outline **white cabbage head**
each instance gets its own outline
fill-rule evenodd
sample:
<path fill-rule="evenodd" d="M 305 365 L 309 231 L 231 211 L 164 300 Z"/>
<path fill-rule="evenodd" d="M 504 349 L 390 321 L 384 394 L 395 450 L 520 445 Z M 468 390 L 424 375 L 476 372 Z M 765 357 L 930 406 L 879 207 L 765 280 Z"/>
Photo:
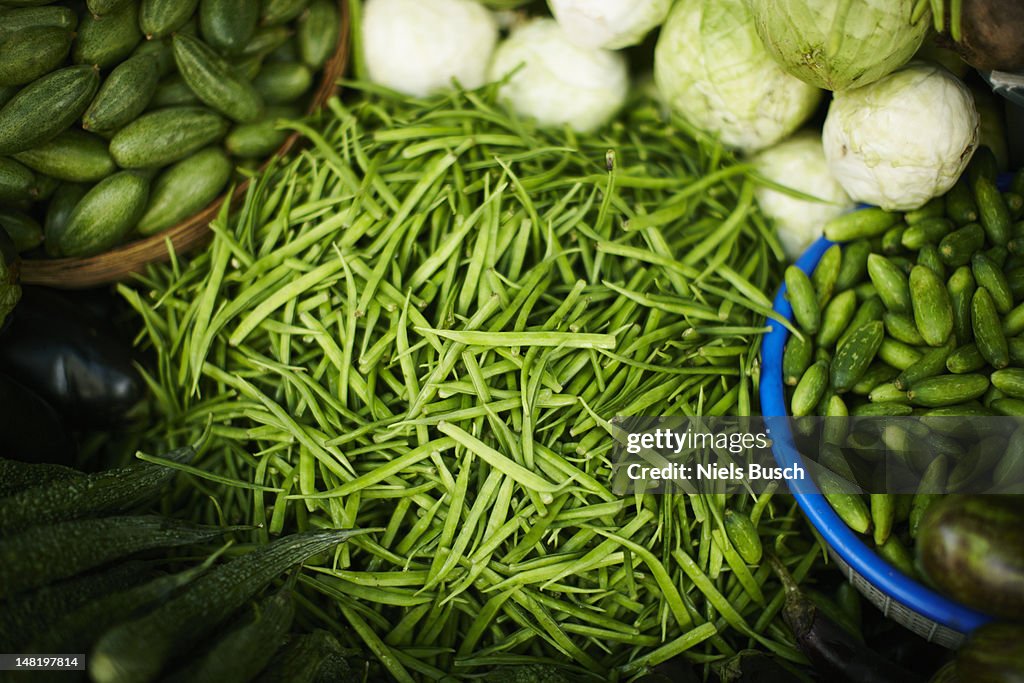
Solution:
<path fill-rule="evenodd" d="M 758 33 L 768 51 L 787 72 L 817 87 L 838 91 L 871 83 L 905 64 L 922 44 L 931 24 L 931 12 L 925 12 L 914 24 L 910 21 L 916 0 L 751 0 L 750 4 Z"/>
<path fill-rule="evenodd" d="M 756 32 L 746 0 L 679 0 L 674 6 L 660 34 L 655 51 L 654 76 L 662 97 L 681 115 L 697 127 L 720 138 L 728 146 L 751 152 L 771 146 L 796 130 L 815 109 L 820 99 L 821 91 L 788 74 L 769 56 Z"/>
<path fill-rule="evenodd" d="M 520 114 L 534 118 L 543 125 L 556 126 L 566 124 L 581 132 L 594 130 L 608 121 L 623 105 L 629 90 L 629 77 L 625 59 L 618 53 L 598 48 L 586 48 L 572 43 L 554 19 L 535 19 L 519 27 L 496 49 L 489 73 L 491 80 L 498 80 L 514 72 L 499 92 L 500 98 Z"/>
<path fill-rule="evenodd" d="M 854 203 L 832 175 L 826 161 L 820 136 L 817 132 L 803 131 L 760 153 L 753 159 L 759 173 L 773 182 L 814 197 L 821 201 L 809 201 L 763 186 L 756 188 L 755 195 L 762 212 L 774 222 L 787 259 L 794 261 L 816 239 L 821 236 L 823 225 L 833 218 L 852 209 Z"/>
<path fill-rule="evenodd" d="M 853 199 L 891 210 L 905 211 L 914 209 L 951 189 L 967 165 L 978 144 L 979 134 L 979 116 L 971 93 L 957 78 L 938 65 L 914 62 L 867 86 L 835 94 L 823 127 L 824 152 L 833 175 Z"/>
<path fill-rule="evenodd" d="M 366 0 L 361 24 L 364 57 L 370 80 L 408 95 L 423 96 L 450 88 L 454 77 L 465 88 L 477 88 L 485 83 L 487 65 L 498 39 L 497 23 L 491 11 L 473 0 Z"/>
<path fill-rule="evenodd" d="M 555 18 L 572 41 L 586 47 L 597 47 L 609 49 L 619 49 L 640 43 L 649 31 L 663 23 L 672 4 L 672 0 L 548 0 L 548 4 Z"/>

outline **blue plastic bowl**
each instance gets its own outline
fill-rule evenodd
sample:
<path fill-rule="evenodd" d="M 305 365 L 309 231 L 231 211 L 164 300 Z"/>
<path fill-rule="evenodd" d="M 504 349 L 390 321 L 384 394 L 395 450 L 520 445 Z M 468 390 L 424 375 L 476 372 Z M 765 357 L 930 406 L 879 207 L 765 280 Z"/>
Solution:
<path fill-rule="evenodd" d="M 866 545 L 837 515 L 812 481 L 790 481 L 790 489 L 804 513 L 829 545 L 833 555 L 852 583 L 888 616 L 928 639 L 949 647 L 958 647 L 969 632 L 990 621 L 991 617 L 954 602 L 897 570 Z M 777 321 L 769 320 L 770 331 L 763 339 L 761 352 L 762 362 L 760 397 L 762 412 L 766 418 L 788 416 L 788 404 L 785 398 L 781 356 L 790 332 Z M 770 420 L 773 437 L 773 453 L 777 462 L 784 467 L 804 462 L 796 447 L 786 419 Z M 796 261 L 796 266 L 810 274 L 832 242 L 822 236 Z M 792 320 L 792 309 L 785 297 L 786 288 L 784 283 L 774 300 L 774 310 L 787 320 Z"/>

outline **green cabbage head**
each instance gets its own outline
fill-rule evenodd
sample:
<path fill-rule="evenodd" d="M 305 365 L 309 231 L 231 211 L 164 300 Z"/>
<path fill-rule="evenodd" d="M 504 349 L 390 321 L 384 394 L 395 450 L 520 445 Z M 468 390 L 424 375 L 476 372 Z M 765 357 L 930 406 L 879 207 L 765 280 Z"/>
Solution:
<path fill-rule="evenodd" d="M 746 0 L 677 0 L 661 30 L 655 50 L 654 77 L 660 95 L 674 110 L 696 127 L 721 139 L 724 144 L 748 152 L 754 152 L 772 145 L 794 132 L 815 109 L 821 96 L 821 91 L 788 74 L 768 56 L 756 32 Z"/>
<path fill-rule="evenodd" d="M 918 0 L 749 0 L 758 33 L 768 51 L 787 72 L 816 87 L 838 91 L 869 84 L 883 77 L 907 63 L 921 45 L 931 23 L 931 12 L 926 12 L 915 22 L 911 23 L 911 13 Z"/>

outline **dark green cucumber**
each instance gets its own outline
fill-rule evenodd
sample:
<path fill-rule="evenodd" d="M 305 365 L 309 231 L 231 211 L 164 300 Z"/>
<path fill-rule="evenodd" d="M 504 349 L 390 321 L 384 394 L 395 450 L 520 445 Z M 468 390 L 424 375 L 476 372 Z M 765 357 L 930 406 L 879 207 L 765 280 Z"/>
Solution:
<path fill-rule="evenodd" d="M 171 468 L 146 462 L 138 462 L 125 467 L 35 486 L 0 500 L 0 536 L 19 533 L 32 526 L 127 511 L 150 499 L 171 481 L 177 471 Z M 188 462 L 195 456 L 192 447 L 184 447 L 165 457 L 176 462 Z"/>
<path fill-rule="evenodd" d="M 946 365 L 949 372 L 956 374 L 972 373 L 982 369 L 987 363 L 974 342 L 959 347 L 947 358 Z"/>
<path fill-rule="evenodd" d="M 982 626 L 972 632 L 966 644 L 958 650 L 953 664 L 956 678 L 947 683 L 1019 683 L 1024 677 L 1024 648 L 1020 647 L 1024 639 L 1024 626 L 1015 623 L 993 622 Z"/>
<path fill-rule="evenodd" d="M 976 399 L 984 395 L 990 385 L 989 378 L 980 374 L 963 374 L 959 375 L 944 375 L 925 378 L 915 382 L 908 392 L 908 396 L 912 404 L 930 408 L 949 406 Z"/>
<path fill-rule="evenodd" d="M 966 177 L 961 177 L 945 197 L 947 214 L 959 225 L 964 225 L 978 221 L 979 215 L 971 189 Z"/>
<path fill-rule="evenodd" d="M 810 279 L 805 272 L 795 266 L 789 266 L 785 272 L 785 281 L 787 288 L 787 296 L 792 306 L 794 318 L 803 331 L 814 335 L 819 329 L 821 312 L 817 300 L 816 293 Z"/>
<path fill-rule="evenodd" d="M 86 476 L 84 472 L 60 465 L 23 462 L 0 457 L 0 497 L 7 496 L 24 488 Z"/>
<path fill-rule="evenodd" d="M 1007 340 L 1002 330 L 1002 322 L 989 291 L 983 288 L 979 288 L 975 291 L 972 301 L 971 314 L 974 339 L 979 351 L 986 361 L 996 369 L 1005 368 L 1009 362 L 1009 352 Z"/>
<path fill-rule="evenodd" d="M 44 245 L 49 256 L 54 257 L 62 256 L 58 245 L 67 226 L 68 220 L 74 209 L 88 191 L 88 186 L 74 183 L 62 183 L 54 194 L 49 203 L 44 224 Z"/>
<path fill-rule="evenodd" d="M 954 330 L 958 345 L 963 345 L 971 342 L 974 335 L 972 325 L 971 307 L 976 286 L 971 269 L 965 266 L 960 266 L 953 274 L 947 282 L 947 287 L 953 309 L 954 323 Z"/>
<path fill-rule="evenodd" d="M 857 301 L 855 293 L 851 290 L 847 290 L 838 294 L 827 304 L 823 313 L 817 342 L 824 348 L 832 348 L 850 323 L 857 310 Z"/>
<path fill-rule="evenodd" d="M 835 290 L 835 285 L 838 277 L 842 259 L 842 248 L 838 245 L 833 245 L 825 251 L 810 277 L 814 287 L 819 307 L 823 307 L 830 301 Z"/>
<path fill-rule="evenodd" d="M 95 98 L 83 116 L 83 128 L 105 134 L 112 134 L 136 118 L 146 109 L 156 90 L 160 73 L 157 57 L 149 55 L 136 55 L 119 64 L 109 75 L 100 88 Z"/>
<path fill-rule="evenodd" d="M 110 68 L 130 55 L 143 38 L 139 28 L 138 2 L 133 0 L 100 17 L 95 17 L 87 13 L 81 20 L 72 55 L 73 61 L 78 64 L 95 65 L 103 69 Z"/>
<path fill-rule="evenodd" d="M 1024 400 L 1009 398 L 998 399 L 992 400 L 989 407 L 996 412 L 996 414 L 1013 417 L 1024 417 Z"/>
<path fill-rule="evenodd" d="M 947 369 L 947 362 L 955 347 L 951 340 L 943 346 L 930 349 L 915 363 L 904 370 L 898 375 L 894 383 L 896 387 L 902 390 L 912 389 L 919 382 L 924 379 L 938 375 Z"/>
<path fill-rule="evenodd" d="M 1018 496 L 948 496 L 931 505 L 921 520 L 917 537 L 917 553 L 920 566 L 927 578 L 945 594 L 963 604 L 985 611 L 992 616 L 1013 619 L 1024 618 L 1024 503 Z"/>
<path fill-rule="evenodd" d="M 901 239 L 902 246 L 908 249 L 916 251 L 926 244 L 936 244 L 953 229 L 953 224 L 950 220 L 940 217 L 929 217 L 921 220 L 908 227 L 904 232 Z"/>
<path fill-rule="evenodd" d="M 208 569 L 206 563 L 172 574 L 161 576 L 89 602 L 55 620 L 44 633 L 34 639 L 28 647 L 28 651 L 37 652 L 57 651 L 64 649 L 87 652 L 102 634 L 119 623 L 136 617 L 145 610 L 170 598 Z"/>
<path fill-rule="evenodd" d="M 168 683 L 245 683 L 252 680 L 270 663 L 278 649 L 283 645 L 295 614 L 295 604 L 291 589 L 286 588 L 262 600 L 244 615 L 235 621 L 201 658 L 196 658 L 188 665 L 166 679 Z"/>
<path fill-rule="evenodd" d="M 871 519 L 868 507 L 860 494 L 847 492 L 851 485 L 848 479 L 844 478 L 828 469 L 823 469 L 819 474 L 819 486 L 826 499 L 830 504 L 836 513 L 850 528 L 858 533 L 867 533 L 871 527 Z"/>
<path fill-rule="evenodd" d="M 228 124 L 222 117 L 210 110 L 199 107 L 175 107 L 155 111 L 144 114 L 115 134 L 110 143 L 110 151 L 116 163 L 125 168 L 141 168 L 165 166 L 180 160 L 223 137 L 227 130 Z"/>
<path fill-rule="evenodd" d="M 116 245 L 136 226 L 144 211 L 148 200 L 150 181 L 145 175 L 135 171 L 121 171 L 104 179 L 88 191 L 72 212 L 62 233 L 57 246 L 60 252 L 68 256 L 82 257 L 98 254 Z"/>
<path fill-rule="evenodd" d="M 10 37 L 18 34 L 27 29 L 38 27 L 52 27 L 63 28 L 70 32 L 74 31 L 78 24 L 78 16 L 72 8 L 55 5 L 47 5 L 38 7 L 29 7 L 5 10 L 0 11 L 0 42 Z"/>
<path fill-rule="evenodd" d="M 88 183 L 96 182 L 110 175 L 116 170 L 116 165 L 108 150 L 108 142 L 96 135 L 76 129 L 68 129 L 50 140 L 25 151 L 16 154 L 15 159 L 38 172 L 62 181 Z"/>
<path fill-rule="evenodd" d="M 42 226 L 31 215 L 12 209 L 0 208 L 0 229 L 6 233 L 13 243 L 15 248 L 19 253 L 31 250 L 43 242 Z"/>
<path fill-rule="evenodd" d="M 903 252 L 902 239 L 903 235 L 907 228 L 905 224 L 901 223 L 894 226 L 888 230 L 882 235 L 880 247 L 881 252 L 886 255 L 897 255 Z"/>
<path fill-rule="evenodd" d="M 869 240 L 860 239 L 845 245 L 842 254 L 842 260 L 835 284 L 837 291 L 843 291 L 851 288 L 863 281 L 866 276 L 867 259 L 872 250 Z"/>
<path fill-rule="evenodd" d="M 341 23 L 337 3 L 330 0 L 311 0 L 308 10 L 300 19 L 297 33 L 299 53 L 303 62 L 313 70 L 321 69 L 333 53 L 338 43 Z"/>
<path fill-rule="evenodd" d="M 21 30 L 0 42 L 0 86 L 14 86 L 26 84 L 50 72 L 63 63 L 71 47 L 72 41 L 72 33 L 68 28 L 51 26 L 36 26 Z"/>
<path fill-rule="evenodd" d="M 783 378 L 785 383 L 790 386 L 796 386 L 802 376 L 812 362 L 814 354 L 814 345 L 809 335 L 806 335 L 802 338 L 795 335 L 791 335 L 785 346 L 783 357 Z"/>
<path fill-rule="evenodd" d="M 871 254 L 868 259 L 868 271 L 870 279 L 887 310 L 899 313 L 909 313 L 911 309 L 910 291 L 907 277 L 901 269 L 892 261 L 878 254 Z"/>
<path fill-rule="evenodd" d="M 868 403 L 857 406 L 851 414 L 856 417 L 899 417 L 911 415 L 914 409 L 907 403 L 885 402 L 883 403 Z"/>
<path fill-rule="evenodd" d="M 1003 330 L 1007 337 L 1012 337 L 1024 333 L 1024 302 L 1014 308 L 1004 317 L 1003 324 Z"/>
<path fill-rule="evenodd" d="M 952 305 L 945 284 L 931 269 L 918 264 L 911 270 L 909 284 L 914 320 L 922 337 L 928 345 L 935 347 L 943 345 L 953 332 L 954 322 Z"/>
<path fill-rule="evenodd" d="M 145 236 L 169 227 L 194 214 L 205 207 L 216 198 L 228 183 L 233 169 L 231 161 L 219 147 L 210 147 L 200 151 L 168 168 L 154 182 L 146 210 L 138 221 L 138 231 Z"/>
<path fill-rule="evenodd" d="M 836 242 L 845 242 L 857 239 L 875 237 L 883 234 L 900 220 L 900 215 L 877 208 L 870 208 L 857 211 L 849 212 L 831 220 L 824 225 L 824 233 L 827 238 Z"/>
<path fill-rule="evenodd" d="M 141 0 L 141 7 L 139 11 L 139 25 L 147 38 L 162 38 L 170 35 L 182 27 L 194 14 L 198 5 L 198 0 Z"/>
<path fill-rule="evenodd" d="M 153 679 L 169 661 L 199 642 L 275 578 L 292 567 L 365 531 L 348 529 L 304 532 L 286 536 L 214 569 L 192 583 L 183 593 L 138 619 L 124 623 L 107 632 L 98 642 L 88 663 L 91 678 L 98 683 L 145 681 Z"/>
<path fill-rule="evenodd" d="M 993 385 L 1007 396 L 1019 399 L 1024 399 L 1024 369 L 1020 368 L 1006 368 L 992 372 L 990 379 Z"/>
<path fill-rule="evenodd" d="M 997 245 L 1004 245 L 1008 242 L 1010 233 L 1012 220 L 1009 209 L 993 180 L 986 177 L 981 177 L 973 184 L 980 220 L 990 243 Z"/>
<path fill-rule="evenodd" d="M 51 139 L 68 128 L 79 118 L 91 101 L 99 86 L 99 73 L 95 68 L 88 66 L 76 66 L 60 69 L 40 78 L 23 88 L 5 105 L 0 109 L 0 155 L 7 155 L 31 149 Z"/>
<path fill-rule="evenodd" d="M 873 403 L 907 403 L 909 400 L 906 393 L 906 390 L 898 387 L 893 383 L 884 383 L 873 388 L 868 396 L 869 400 Z"/>
<path fill-rule="evenodd" d="M 814 410 L 828 386 L 829 378 L 829 364 L 825 361 L 817 361 L 807 369 L 794 390 L 791 401 L 791 414 L 798 417 L 812 414 Z"/>
<path fill-rule="evenodd" d="M 295 102 L 311 89 L 313 82 L 313 73 L 305 64 L 297 62 L 275 62 L 264 65 L 251 83 L 266 103 L 285 104 Z M 827 264 L 823 272 L 829 271 Z M 834 247 L 838 251 L 838 245 Z"/>
<path fill-rule="evenodd" d="M 922 358 L 923 352 L 914 347 L 890 338 L 885 338 L 879 347 L 878 352 L 879 358 L 893 367 L 903 371 L 915 364 Z"/>
<path fill-rule="evenodd" d="M 26 200 L 32 198 L 36 180 L 34 173 L 28 168 L 14 159 L 0 157 L 0 201 L 13 201 Z"/>
<path fill-rule="evenodd" d="M 952 267 L 958 267 L 969 264 L 972 256 L 984 247 L 985 240 L 985 232 L 979 223 L 970 223 L 946 235 L 939 244 L 939 254 L 945 264 Z"/>
<path fill-rule="evenodd" d="M 255 33 L 261 9 L 260 0 L 200 0 L 199 9 L 199 25 L 201 34 L 205 42 L 215 49 L 226 54 L 234 54 L 240 52 L 250 41 Z"/>
<path fill-rule="evenodd" d="M 873 321 L 864 324 L 852 332 L 843 345 L 839 347 L 831 366 L 831 386 L 838 393 L 842 393 L 853 388 L 872 362 L 882 343 L 884 335 L 884 327 L 881 321 Z"/>
<path fill-rule="evenodd" d="M 142 561 L 129 561 L 117 564 L 108 569 L 91 572 L 63 581 L 42 587 L 34 591 L 8 599 L 4 603 L 4 609 L 0 611 L 0 648 L 7 650 L 26 647 L 33 639 L 47 632 L 56 621 L 94 600 L 145 581 L 155 576 L 153 564 Z"/>
<path fill-rule="evenodd" d="M 0 597 L 5 598 L 75 575 L 142 551 L 201 543 L 236 529 L 201 526 L 157 516 L 116 516 L 97 519 L 77 520 L 33 528 L 27 532 L 6 538 L 0 546 Z"/>
<path fill-rule="evenodd" d="M 972 272 L 977 286 L 986 288 L 991 296 L 997 311 L 1001 314 L 1007 314 L 1013 306 L 1013 297 L 1009 284 L 1000 267 L 984 253 L 977 253 L 972 258 Z"/>
<path fill-rule="evenodd" d="M 264 111 L 263 99 L 252 83 L 236 74 L 228 63 L 221 58 L 209 47 L 193 37 L 176 35 L 172 42 L 176 63 L 183 78 L 202 102 L 238 122 L 247 122 L 259 119 Z"/>
<path fill-rule="evenodd" d="M 261 16 L 261 23 L 266 26 L 273 26 L 287 23 L 298 17 L 309 3 L 309 0 L 265 0 L 263 4 L 263 10 Z"/>

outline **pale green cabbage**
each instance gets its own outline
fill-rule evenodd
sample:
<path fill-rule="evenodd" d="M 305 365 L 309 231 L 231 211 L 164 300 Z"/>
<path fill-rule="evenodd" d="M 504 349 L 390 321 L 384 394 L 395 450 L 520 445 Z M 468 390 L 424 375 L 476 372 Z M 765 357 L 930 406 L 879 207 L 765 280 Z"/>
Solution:
<path fill-rule="evenodd" d="M 555 18 L 572 41 L 584 46 L 611 49 L 619 49 L 640 43 L 649 31 L 663 23 L 672 4 L 671 0 L 548 0 L 548 4 Z"/>
<path fill-rule="evenodd" d="M 909 211 L 950 190 L 966 167 L 978 144 L 980 123 L 973 97 L 965 85 L 941 66 L 913 61 L 901 69 L 869 85 L 835 94 L 823 127 L 823 147 L 831 172 L 852 199 L 896 211 Z"/>
<path fill-rule="evenodd" d="M 754 159 L 757 170 L 764 177 L 778 184 L 816 198 L 818 202 L 807 200 L 764 186 L 759 186 L 754 192 L 762 212 L 773 220 L 786 256 L 791 261 L 795 261 L 814 240 L 821 236 L 823 225 L 830 220 L 852 209 L 855 205 L 829 170 L 822 146 L 821 135 L 815 131 L 803 131 L 758 154 Z"/>
<path fill-rule="evenodd" d="M 822 92 L 788 74 L 769 57 L 757 35 L 746 0 L 678 0 L 661 30 L 655 52 L 654 77 L 661 96 L 681 115 L 697 127 L 720 138 L 726 145 L 746 151 L 757 151 L 778 142 L 797 129 L 815 109 Z"/>
<path fill-rule="evenodd" d="M 518 113 L 536 119 L 541 125 L 558 126 L 567 124 L 579 132 L 592 131 L 607 123 L 623 105 L 629 90 L 629 75 L 625 58 L 619 53 L 598 48 L 586 48 L 572 42 L 553 18 L 537 18 L 517 27 L 495 51 L 489 71 L 490 81 L 506 78 L 499 90 L 500 99 Z"/>
<path fill-rule="evenodd" d="M 749 0 L 757 31 L 769 53 L 789 73 L 814 86 L 835 91 L 866 85 L 890 73 L 909 61 L 921 45 L 930 25 L 930 13 L 926 12 L 915 24 L 910 21 L 912 10 L 918 0 Z"/>

